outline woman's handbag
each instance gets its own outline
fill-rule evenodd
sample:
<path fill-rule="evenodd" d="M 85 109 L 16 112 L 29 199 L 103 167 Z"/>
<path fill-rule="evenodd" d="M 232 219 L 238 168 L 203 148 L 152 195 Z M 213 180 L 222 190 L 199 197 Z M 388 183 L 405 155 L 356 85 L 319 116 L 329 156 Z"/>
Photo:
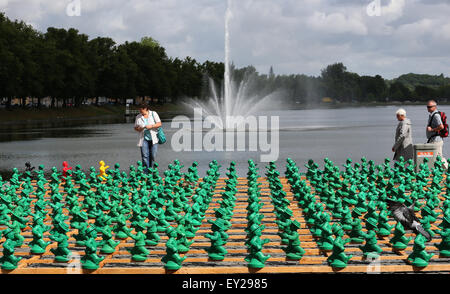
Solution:
<path fill-rule="evenodd" d="M 164 144 L 166 141 L 166 137 L 162 127 L 159 127 L 157 131 L 157 137 L 159 142 L 158 143 L 160 144 Z M 154 115 L 152 111 L 152 116 L 155 122 L 156 122 L 154 116 Z"/>

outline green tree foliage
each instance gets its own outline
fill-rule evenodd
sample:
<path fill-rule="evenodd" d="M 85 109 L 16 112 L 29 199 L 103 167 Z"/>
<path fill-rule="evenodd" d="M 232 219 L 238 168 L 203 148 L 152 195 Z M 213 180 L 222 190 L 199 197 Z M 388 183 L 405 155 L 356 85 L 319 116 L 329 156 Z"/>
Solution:
<path fill-rule="evenodd" d="M 450 84 L 450 78 L 446 78 L 443 74 L 439 75 L 416 74 L 410 73 L 401 76 L 394 80 L 402 83 L 412 91 L 418 86 L 423 86 L 432 88 L 437 89 L 442 86 Z"/>
<path fill-rule="evenodd" d="M 401 101 L 412 100 L 412 94 L 410 90 L 402 83 L 397 81 L 392 84 L 389 89 L 389 96 L 392 100 Z"/>
<path fill-rule="evenodd" d="M 141 44 L 145 46 L 153 48 L 157 48 L 161 47 L 158 41 L 157 41 L 151 37 L 145 37 L 141 38 Z"/>

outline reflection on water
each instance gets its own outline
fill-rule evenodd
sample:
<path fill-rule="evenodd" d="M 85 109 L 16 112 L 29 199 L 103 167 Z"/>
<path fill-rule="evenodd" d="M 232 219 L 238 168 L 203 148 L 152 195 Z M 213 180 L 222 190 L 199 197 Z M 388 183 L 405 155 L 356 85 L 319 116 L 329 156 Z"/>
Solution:
<path fill-rule="evenodd" d="M 80 164 L 86 172 L 92 165 L 98 169 L 98 162 L 103 159 L 110 167 L 119 162 L 123 170 L 128 171 L 130 166 L 140 159 L 140 152 L 137 146 L 137 134 L 133 129 L 134 117 L 127 118 L 122 117 L 106 119 L 92 119 L 80 121 L 36 122 L 25 124 L 0 125 L 0 172 L 5 178 L 9 178 L 12 168 L 16 167 L 23 171 L 25 167 L 25 162 L 30 161 L 36 168 L 42 163 L 48 172 L 54 165 L 60 169 L 63 161 L 67 161 L 73 166 Z M 358 162 L 362 157 L 373 160 L 379 165 L 386 157 L 393 158 L 392 148 L 397 122 L 395 116 L 396 106 L 358 108 L 310 110 L 276 111 L 260 113 L 266 116 L 280 116 L 280 131 L 279 160 L 276 162 L 281 173 L 285 172 L 285 162 L 288 157 L 296 161 L 302 172 L 306 171 L 304 165 L 310 158 L 322 165 L 325 156 L 341 166 L 348 157 Z M 239 175 L 245 177 L 247 170 L 247 159 L 259 161 L 261 153 L 248 151 L 222 152 L 191 151 L 175 152 L 171 144 L 171 138 L 179 130 L 171 128 L 170 119 L 162 122 L 167 138 L 167 143 L 159 146 L 157 159 L 163 171 L 176 159 L 181 160 L 185 170 L 196 160 L 199 164 L 199 173 L 203 177 L 211 160 L 218 160 L 222 167 L 220 171 L 224 176 L 231 160 L 236 161 Z M 425 128 L 428 116 L 425 106 L 404 106 L 413 125 L 413 143 L 425 143 Z M 260 175 L 264 175 L 266 163 L 259 163 Z M 440 110 L 450 113 L 450 106 L 441 106 Z M 444 155 L 447 155 L 448 146 L 444 144 Z M 202 129 L 202 140 L 207 131 Z M 250 135 L 245 145 L 249 146 Z"/>
<path fill-rule="evenodd" d="M 99 130 L 89 129 L 89 126 L 94 125 L 100 125 L 118 123 L 125 123 L 132 118 L 120 117 L 112 117 L 108 118 L 78 120 L 46 121 L 38 121 L 14 123 L 0 124 L 0 142 L 21 141 L 34 140 L 42 138 L 64 138 L 108 135 L 108 132 L 104 130 L 103 131 Z"/>

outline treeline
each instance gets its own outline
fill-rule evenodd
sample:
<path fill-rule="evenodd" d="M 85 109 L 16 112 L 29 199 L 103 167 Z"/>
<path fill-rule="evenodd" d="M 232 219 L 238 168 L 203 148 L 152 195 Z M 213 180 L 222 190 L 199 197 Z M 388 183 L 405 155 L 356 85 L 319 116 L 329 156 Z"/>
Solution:
<path fill-rule="evenodd" d="M 223 84 L 224 63 L 207 61 L 201 64 L 190 56 L 183 59 L 168 57 L 163 47 L 156 41 L 149 37 L 142 38 L 140 42 L 128 42 L 118 45 L 111 38 L 101 37 L 92 39 L 74 29 L 65 30 L 51 27 L 44 33 L 38 31 L 22 22 L 9 20 L 5 15 L 0 13 L 0 99 L 5 99 L 8 108 L 13 98 L 20 98 L 23 106 L 26 97 L 37 98 L 39 107 L 42 98 L 51 97 L 51 106 L 55 106 L 59 101 L 64 106 L 73 101 L 74 106 L 80 106 L 87 98 L 107 97 L 119 103 L 138 97 L 149 97 L 161 103 L 171 100 L 174 104 L 179 99 L 186 97 L 197 97 L 201 99 L 209 96 L 208 78 L 212 78 L 217 85 Z M 269 74 L 259 74 L 253 66 L 239 69 L 233 68 L 234 79 L 238 81 L 244 80 L 248 81 L 247 89 L 253 94 L 261 97 L 278 90 L 283 90 L 283 100 L 293 104 L 315 104 L 323 102 L 323 97 L 329 97 L 329 101 L 348 103 L 362 102 L 415 101 L 431 99 L 443 100 L 450 99 L 450 80 L 442 75 L 436 76 L 408 74 L 391 81 L 379 76 L 362 76 L 348 71 L 342 63 L 336 63 L 325 68 L 318 77 L 302 75 L 276 75 L 271 67 Z"/>
<path fill-rule="evenodd" d="M 162 103 L 166 98 L 195 97 L 201 93 L 205 74 L 218 81 L 223 79 L 224 64 L 208 61 L 200 65 L 194 58 L 187 57 L 183 60 L 168 58 L 164 48 L 151 38 L 144 38 L 139 42 L 127 42 L 118 46 L 111 38 L 99 37 L 91 40 L 85 35 L 74 29 L 65 30 L 49 27 L 45 33 L 39 32 L 23 22 L 9 20 L 4 14 L 0 14 L 0 98 L 5 98 L 9 107 L 12 99 L 17 98 L 24 100 L 28 97 L 38 98 L 39 103 L 43 97 L 51 97 L 53 107 L 59 99 L 66 105 L 69 100 L 74 102 L 74 106 L 79 106 L 88 98 L 108 97 L 122 102 L 126 99 L 133 99 L 137 97 L 150 97 Z"/>
<path fill-rule="evenodd" d="M 348 71 L 343 63 L 335 63 L 324 68 L 319 77 L 315 77 L 303 75 L 275 75 L 271 67 L 269 75 L 261 75 L 257 73 L 255 68 L 251 66 L 246 68 L 235 70 L 235 76 L 239 80 L 247 76 L 252 78 L 253 91 L 261 97 L 278 89 L 282 89 L 284 98 L 287 102 L 302 104 L 317 104 L 325 101 L 331 101 L 345 103 L 391 102 L 395 101 L 402 102 L 408 101 L 415 102 L 433 99 L 446 102 L 450 100 L 450 79 L 441 75 L 437 76 L 409 74 L 393 80 L 386 80 L 379 75 L 374 76 L 362 76 Z"/>

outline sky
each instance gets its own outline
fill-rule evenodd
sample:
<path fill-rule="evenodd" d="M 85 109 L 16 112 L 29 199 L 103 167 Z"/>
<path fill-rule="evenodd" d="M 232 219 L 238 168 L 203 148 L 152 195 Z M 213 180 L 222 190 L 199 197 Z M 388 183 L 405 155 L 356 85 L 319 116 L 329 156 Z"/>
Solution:
<path fill-rule="evenodd" d="M 381 75 L 385 78 L 391 79 L 407 73 L 438 74 L 450 75 L 450 0 L 0 0 L 0 10 L 10 18 L 22 20 L 44 33 L 48 27 L 75 28 L 92 38 L 100 36 L 112 38 L 119 44 L 129 41 L 138 41 L 144 36 L 149 36 L 160 42 L 169 56 L 183 58 L 190 56 L 200 62 L 209 61 L 224 62 L 224 41 L 225 13 L 229 4 L 232 12 L 230 32 L 231 59 L 237 67 L 252 65 L 261 73 L 268 73 L 272 65 L 276 74 L 302 74 L 318 76 L 327 65 L 337 62 L 343 62 L 349 71 L 364 75 Z"/>

